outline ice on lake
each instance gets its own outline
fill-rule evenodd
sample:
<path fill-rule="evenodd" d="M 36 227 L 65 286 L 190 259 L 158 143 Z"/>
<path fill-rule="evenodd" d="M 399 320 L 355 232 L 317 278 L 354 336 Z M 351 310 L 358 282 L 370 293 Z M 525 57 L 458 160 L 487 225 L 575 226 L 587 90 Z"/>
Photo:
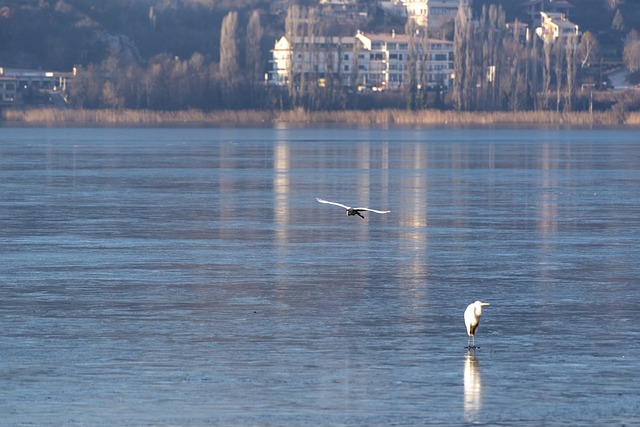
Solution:
<path fill-rule="evenodd" d="M 640 296 L 640 141 L 632 130 L 238 129 L 91 129 L 1 128 L 0 139 L 0 424 L 9 426 L 400 425 L 640 425 L 640 367 L 637 319 Z M 463 313 L 469 302 L 487 300 L 475 341 L 479 348 L 469 353 Z M 348 218 L 341 209 L 318 203 L 315 197 L 392 212 Z"/>

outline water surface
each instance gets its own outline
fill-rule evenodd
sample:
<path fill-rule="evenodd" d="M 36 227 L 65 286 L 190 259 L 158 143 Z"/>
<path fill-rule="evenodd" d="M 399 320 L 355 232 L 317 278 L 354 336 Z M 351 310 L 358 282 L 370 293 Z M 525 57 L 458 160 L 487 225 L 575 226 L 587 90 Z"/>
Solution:
<path fill-rule="evenodd" d="M 9 426 L 400 425 L 464 425 L 473 424 L 534 425 L 640 425 L 640 403 L 637 312 L 640 305 L 640 144 L 635 131 L 276 129 L 1 129 L 0 143 L 0 424 Z M 484 310 L 474 352 L 469 352 L 462 314 L 467 305 L 478 298 L 492 303 Z M 389 215 L 347 217 L 340 208 L 316 203 L 315 197 L 391 211 Z"/>

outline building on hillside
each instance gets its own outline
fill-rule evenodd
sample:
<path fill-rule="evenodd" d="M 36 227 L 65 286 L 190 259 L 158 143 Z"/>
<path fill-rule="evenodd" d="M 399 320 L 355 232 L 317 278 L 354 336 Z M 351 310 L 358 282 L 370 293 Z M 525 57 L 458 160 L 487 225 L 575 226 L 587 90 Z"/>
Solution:
<path fill-rule="evenodd" d="M 360 9 L 356 0 L 319 0 L 319 6 L 322 11 L 341 14 L 343 13 L 350 14 L 358 14 Z"/>
<path fill-rule="evenodd" d="M 270 85 L 284 86 L 294 83 L 302 77 L 311 78 L 319 80 L 331 77 L 337 78 L 341 86 L 353 86 L 354 49 L 356 41 L 354 36 L 332 37 L 297 37 L 292 40 L 283 35 L 275 44 L 272 54 L 271 65 L 268 75 L 268 81 Z"/>
<path fill-rule="evenodd" d="M 407 19 L 407 10 L 402 1 L 403 0 L 380 0 L 378 4 L 379 6 L 385 13 L 398 18 Z"/>
<path fill-rule="evenodd" d="M 437 29 L 447 22 L 454 19 L 459 7 L 460 0 L 401 0 L 407 11 L 407 17 L 416 22 L 417 25 L 432 29 Z"/>
<path fill-rule="evenodd" d="M 578 25 L 573 23 L 567 19 L 565 14 L 559 13 L 554 13 L 540 12 L 541 18 L 541 22 L 540 27 L 536 28 L 536 34 L 546 43 L 552 43 L 559 39 L 564 39 L 574 34 L 578 38 L 580 34 Z"/>
<path fill-rule="evenodd" d="M 506 23 L 506 27 L 509 34 L 517 39 L 520 44 L 525 45 L 528 40 L 529 42 L 530 32 L 529 28 L 526 23 L 518 21 Z"/>
<path fill-rule="evenodd" d="M 0 76 L 0 106 L 5 105 L 10 105 L 14 103 L 17 98 L 17 89 L 18 83 L 16 77 L 8 77 Z"/>
<path fill-rule="evenodd" d="M 359 4 L 357 0 L 320 0 L 319 5 L 320 16 L 324 25 L 331 26 L 332 30 L 337 32 L 340 31 L 344 34 L 352 34 L 355 29 L 366 24 L 368 17 L 368 13 L 365 4 Z"/>
<path fill-rule="evenodd" d="M 416 79 L 425 83 L 427 87 L 436 87 L 440 85 L 450 87 L 454 67 L 453 52 L 453 42 L 444 40 L 428 39 L 423 39 L 402 34 L 378 34 L 358 32 L 356 37 L 360 42 L 358 56 L 358 85 L 377 90 L 400 90 L 406 86 L 410 78 L 409 73 L 414 70 Z M 414 63 L 415 68 L 411 68 Z"/>
<path fill-rule="evenodd" d="M 66 104 L 66 96 L 68 84 L 75 76 L 76 72 L 75 68 L 72 72 L 56 72 L 36 70 L 4 68 L 0 66 L 0 102 L 5 105 L 19 105 L 27 103 L 52 104 L 61 105 Z"/>
<path fill-rule="evenodd" d="M 561 13 L 568 17 L 570 9 L 574 7 L 572 4 L 565 0 L 527 0 L 520 4 L 525 9 L 527 14 L 531 17 L 531 21 L 535 22 L 540 15 L 540 12 L 555 13 Z"/>
<path fill-rule="evenodd" d="M 451 87 L 453 70 L 453 42 L 444 40 L 426 39 L 393 33 L 389 34 L 364 33 L 359 31 L 355 36 L 341 37 L 328 37 L 298 38 L 291 42 L 284 36 L 276 42 L 272 52 L 271 67 L 268 80 L 271 85 L 283 86 L 291 84 L 298 84 L 302 78 L 307 81 L 316 80 L 320 86 L 324 84 L 330 79 L 338 82 L 341 86 L 373 91 L 402 90 L 410 79 L 410 73 L 415 71 L 414 78 L 428 87 Z"/>

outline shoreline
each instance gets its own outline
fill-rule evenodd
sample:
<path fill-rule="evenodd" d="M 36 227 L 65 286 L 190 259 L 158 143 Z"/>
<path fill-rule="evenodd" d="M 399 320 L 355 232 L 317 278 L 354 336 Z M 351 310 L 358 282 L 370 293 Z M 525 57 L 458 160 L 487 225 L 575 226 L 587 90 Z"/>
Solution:
<path fill-rule="evenodd" d="M 586 112 L 527 111 L 517 112 L 468 112 L 433 110 L 408 111 L 400 109 L 328 111 L 309 112 L 301 109 L 285 111 L 251 110 L 224 110 L 209 112 L 197 110 L 169 111 L 134 110 L 98 110 L 41 108 L 42 109 L 5 109 L 0 114 L 0 125 L 58 126 L 72 126 L 76 125 L 89 126 L 218 126 L 234 124 L 254 126 L 305 125 L 329 125 L 333 124 L 357 126 L 384 126 L 471 127 L 475 126 L 488 127 L 576 127 L 583 128 L 640 127 L 640 112 L 623 113 L 612 111 L 590 113 Z"/>

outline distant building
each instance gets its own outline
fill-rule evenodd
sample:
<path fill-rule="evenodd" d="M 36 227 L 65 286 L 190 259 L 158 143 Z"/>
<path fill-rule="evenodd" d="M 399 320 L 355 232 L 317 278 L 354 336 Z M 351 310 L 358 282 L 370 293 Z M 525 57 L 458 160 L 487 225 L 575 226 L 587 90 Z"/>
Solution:
<path fill-rule="evenodd" d="M 319 5 L 322 10 L 335 13 L 353 13 L 357 14 L 359 11 L 358 3 L 357 0 L 319 0 Z"/>
<path fill-rule="evenodd" d="M 358 32 L 356 37 L 360 42 L 360 49 L 358 55 L 358 83 L 362 86 L 382 90 L 399 90 L 406 86 L 411 64 L 415 64 L 416 75 L 423 74 L 427 87 L 435 87 L 442 84 L 446 87 L 450 86 L 454 66 L 453 53 L 453 42 L 444 40 L 429 39 L 422 41 L 421 39 L 402 34 L 377 34 Z"/>
<path fill-rule="evenodd" d="M 580 35 L 579 26 L 569 21 L 563 13 L 554 13 L 540 12 L 541 18 L 541 22 L 540 27 L 536 28 L 536 34 L 546 43 L 552 43 L 560 38 L 565 38 L 571 35 L 575 35 L 577 37 Z"/>
<path fill-rule="evenodd" d="M 540 15 L 540 12 L 557 13 L 561 13 L 568 17 L 570 9 L 574 7 L 572 4 L 565 0 L 527 0 L 520 4 L 525 9 L 527 14 L 531 17 L 531 21 L 535 22 Z"/>
<path fill-rule="evenodd" d="M 297 37 L 291 40 L 284 36 L 277 40 L 272 51 L 271 68 L 268 73 L 268 82 L 273 85 L 284 86 L 289 84 L 292 79 L 296 79 L 303 75 L 308 78 L 324 79 L 330 76 L 337 77 L 342 86 L 353 86 L 354 47 L 357 40 L 353 36 L 333 37 Z"/>
<path fill-rule="evenodd" d="M 407 17 L 415 22 L 419 25 L 431 29 L 438 28 L 447 22 L 454 19 L 459 7 L 460 0 L 401 0 L 407 11 Z"/>
<path fill-rule="evenodd" d="M 17 97 L 17 87 L 18 83 L 16 77 L 8 77 L 0 76 L 0 105 L 11 105 L 16 101 Z"/>
<path fill-rule="evenodd" d="M 515 36 L 519 43 L 523 45 L 529 40 L 530 34 L 529 28 L 527 24 L 523 22 L 517 21 L 506 23 L 506 27 L 510 35 Z"/>
<path fill-rule="evenodd" d="M 392 16 L 403 18 L 407 18 L 407 10 L 402 1 L 403 0 L 380 0 L 378 4 L 381 9 L 386 13 Z"/>
<path fill-rule="evenodd" d="M 285 36 L 276 41 L 272 54 L 269 84 L 283 86 L 291 83 L 296 84 L 301 78 L 317 80 L 320 85 L 325 84 L 328 78 L 335 79 L 341 86 L 376 91 L 403 89 L 407 85 L 411 65 L 428 87 L 444 86 L 449 88 L 453 71 L 453 41 L 414 38 L 403 34 L 378 34 L 358 32 L 355 36 L 298 38 L 290 42 Z"/>
<path fill-rule="evenodd" d="M 333 30 L 337 31 L 341 30 L 343 34 L 352 34 L 355 29 L 364 25 L 368 18 L 367 5 L 361 4 L 356 0 L 319 0 L 319 7 L 320 15 L 324 24 L 333 24 Z"/>
<path fill-rule="evenodd" d="M 23 69 L 17 69 L 0 67 L 0 102 L 4 105 L 20 105 L 26 103 L 50 103 L 62 105 L 66 103 L 67 84 L 75 77 L 75 69 L 71 72 L 57 72 Z"/>

